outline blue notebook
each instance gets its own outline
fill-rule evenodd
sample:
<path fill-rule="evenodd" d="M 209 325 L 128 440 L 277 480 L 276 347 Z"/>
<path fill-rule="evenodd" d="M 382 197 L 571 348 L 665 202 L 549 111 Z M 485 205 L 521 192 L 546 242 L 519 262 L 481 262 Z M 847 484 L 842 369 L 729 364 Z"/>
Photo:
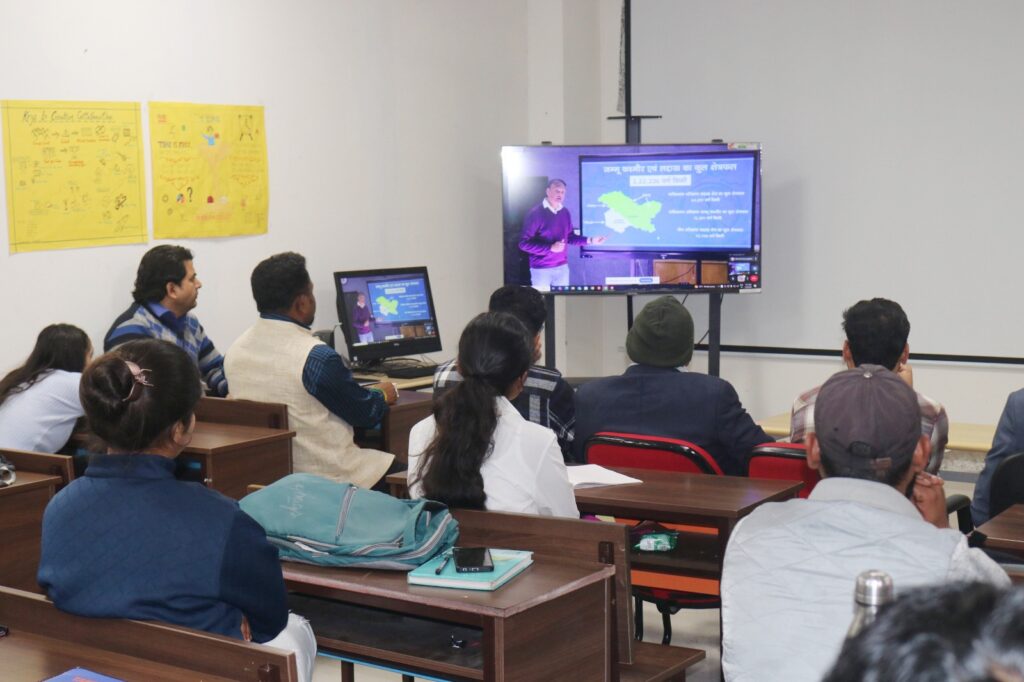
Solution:
<path fill-rule="evenodd" d="M 48 679 L 43 682 L 123 682 L 122 680 L 104 675 L 82 668 L 76 668 L 67 671 L 57 676 Z"/>
<path fill-rule="evenodd" d="M 528 551 L 501 549 L 490 549 L 494 570 L 486 572 L 457 572 L 453 561 L 449 560 L 451 551 L 442 553 L 407 574 L 409 584 L 473 590 L 493 591 L 523 571 L 533 563 L 532 552 Z M 447 561 L 440 574 L 435 573 L 436 568 Z"/>

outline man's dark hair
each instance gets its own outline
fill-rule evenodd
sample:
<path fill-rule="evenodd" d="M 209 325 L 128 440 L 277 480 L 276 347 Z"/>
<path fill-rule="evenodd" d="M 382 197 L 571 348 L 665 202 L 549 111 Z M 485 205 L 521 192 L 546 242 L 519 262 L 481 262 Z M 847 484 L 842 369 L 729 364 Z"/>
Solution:
<path fill-rule="evenodd" d="M 185 263 L 194 259 L 190 249 L 175 245 L 160 245 L 149 250 L 140 261 L 134 286 L 133 299 L 139 303 L 162 300 L 166 294 L 166 285 L 173 282 L 180 285 L 186 274 Z"/>
<path fill-rule="evenodd" d="M 306 265 L 306 259 L 301 255 L 291 251 L 274 255 L 260 262 L 254 269 L 250 278 L 253 297 L 260 313 L 283 313 L 289 310 L 297 297 L 307 291 L 311 281 Z"/>
<path fill-rule="evenodd" d="M 958 582 L 909 590 L 894 602 L 882 608 L 876 621 L 852 640 L 847 641 L 825 682 L 883 682 L 893 680 L 912 680 L 916 682 L 1007 682 L 1024 679 L 1024 593 L 1018 588 L 1001 589 L 987 583 Z"/>
<path fill-rule="evenodd" d="M 537 290 L 530 286 L 508 285 L 495 290 L 490 297 L 488 308 L 489 312 L 504 312 L 512 314 L 524 324 L 532 338 L 541 332 L 546 320 L 546 309 L 543 297 Z"/>
<path fill-rule="evenodd" d="M 904 311 L 898 303 L 882 298 L 876 298 L 869 300 L 862 300 L 843 312 L 843 324 L 853 361 L 855 365 L 870 364 L 880 365 L 890 370 L 895 370 L 910 333 L 910 324 Z"/>

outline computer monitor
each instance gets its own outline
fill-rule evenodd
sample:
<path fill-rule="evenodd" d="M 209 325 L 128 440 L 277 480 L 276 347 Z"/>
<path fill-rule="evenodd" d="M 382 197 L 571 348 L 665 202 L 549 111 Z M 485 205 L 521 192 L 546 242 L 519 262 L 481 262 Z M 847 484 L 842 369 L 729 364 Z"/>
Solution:
<path fill-rule="evenodd" d="M 334 272 L 337 294 L 337 310 L 351 361 L 360 364 L 374 364 L 386 358 L 441 351 L 441 341 L 426 267 L 401 268 Z"/>

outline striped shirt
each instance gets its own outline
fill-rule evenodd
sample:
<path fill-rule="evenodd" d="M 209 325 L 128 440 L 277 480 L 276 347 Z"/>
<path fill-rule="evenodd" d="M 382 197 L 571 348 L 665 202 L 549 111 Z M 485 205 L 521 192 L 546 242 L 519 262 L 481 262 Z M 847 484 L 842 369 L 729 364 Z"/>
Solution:
<path fill-rule="evenodd" d="M 108 351 L 117 346 L 132 340 L 151 338 L 172 342 L 187 353 L 196 363 L 207 386 L 214 395 L 223 396 L 228 395 L 228 385 L 223 369 L 223 356 L 219 353 L 194 314 L 189 313 L 180 318 L 157 302 L 135 303 L 115 320 L 104 339 L 104 352 Z"/>
<path fill-rule="evenodd" d="M 531 366 L 521 394 L 512 403 L 520 414 L 529 421 L 550 429 L 555 433 L 565 462 L 572 463 L 577 461 L 573 454 L 573 447 L 575 420 L 574 392 L 558 370 L 537 366 Z M 455 360 L 451 360 L 438 366 L 435 372 L 433 386 L 435 397 L 463 380 L 455 368 Z"/>

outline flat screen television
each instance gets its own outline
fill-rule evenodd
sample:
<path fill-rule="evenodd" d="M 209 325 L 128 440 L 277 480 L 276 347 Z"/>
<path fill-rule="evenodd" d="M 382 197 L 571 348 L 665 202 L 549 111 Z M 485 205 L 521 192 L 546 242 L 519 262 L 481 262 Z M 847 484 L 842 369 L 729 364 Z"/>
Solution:
<path fill-rule="evenodd" d="M 403 268 L 334 272 L 337 295 L 337 310 L 350 358 L 355 363 L 372 365 L 386 358 L 441 351 L 441 341 L 426 267 Z"/>
<path fill-rule="evenodd" d="M 554 294 L 604 294 L 712 291 L 759 292 L 763 285 L 761 241 L 761 149 L 757 143 L 713 143 L 707 144 L 564 146 L 514 146 L 502 147 L 504 264 L 504 283 L 529 285 Z"/>

